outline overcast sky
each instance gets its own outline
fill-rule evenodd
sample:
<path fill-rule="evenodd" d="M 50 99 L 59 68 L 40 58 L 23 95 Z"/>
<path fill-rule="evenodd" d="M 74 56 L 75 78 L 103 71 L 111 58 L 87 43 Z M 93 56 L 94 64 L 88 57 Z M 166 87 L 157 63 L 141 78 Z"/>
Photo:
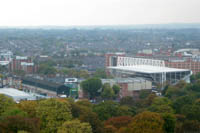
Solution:
<path fill-rule="evenodd" d="M 0 0 L 0 26 L 27 26 L 50 25 L 59 25 L 63 26 L 78 25 L 108 25 L 131 24 L 148 24 L 171 23 L 200 23 L 200 0 Z"/>

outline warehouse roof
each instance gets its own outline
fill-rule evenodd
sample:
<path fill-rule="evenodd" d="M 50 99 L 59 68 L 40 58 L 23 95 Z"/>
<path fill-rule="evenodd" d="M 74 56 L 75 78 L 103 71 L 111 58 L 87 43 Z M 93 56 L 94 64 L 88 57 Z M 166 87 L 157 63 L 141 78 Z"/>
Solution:
<path fill-rule="evenodd" d="M 3 94 L 9 97 L 12 97 L 15 101 L 26 100 L 35 100 L 35 97 L 29 94 L 19 90 L 12 88 L 3 88 L 1 89 L 0 90 L 0 94 Z"/>

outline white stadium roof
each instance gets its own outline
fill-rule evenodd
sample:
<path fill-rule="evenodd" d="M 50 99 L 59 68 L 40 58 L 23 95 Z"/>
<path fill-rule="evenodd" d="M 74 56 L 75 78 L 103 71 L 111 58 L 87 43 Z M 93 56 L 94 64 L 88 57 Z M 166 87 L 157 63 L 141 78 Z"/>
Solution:
<path fill-rule="evenodd" d="M 149 74 L 154 73 L 163 73 L 178 72 L 182 72 L 191 71 L 187 69 L 179 69 L 175 68 L 161 67 L 156 66 L 144 65 L 135 65 L 133 66 L 122 66 L 108 67 L 109 69 L 113 69 L 127 71 L 132 72 L 147 73 Z"/>

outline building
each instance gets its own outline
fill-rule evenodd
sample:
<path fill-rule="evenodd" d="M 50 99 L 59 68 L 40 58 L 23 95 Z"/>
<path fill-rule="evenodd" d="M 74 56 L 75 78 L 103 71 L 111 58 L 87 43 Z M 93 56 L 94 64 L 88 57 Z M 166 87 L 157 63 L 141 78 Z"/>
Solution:
<path fill-rule="evenodd" d="M 105 67 L 108 68 L 106 67 L 112 66 L 116 66 L 117 58 L 118 57 L 124 57 L 125 55 L 125 53 L 109 53 L 105 54 Z M 106 73 L 109 75 L 110 75 L 110 70 L 109 72 L 106 68 Z"/>
<path fill-rule="evenodd" d="M 20 102 L 22 100 L 36 100 L 36 97 L 22 91 L 12 88 L 4 88 L 0 89 L 0 94 L 3 94 L 9 97 L 14 98 L 12 99 L 16 102 Z"/>
<path fill-rule="evenodd" d="M 136 98 L 140 95 L 139 94 L 138 92 L 142 91 L 140 90 L 144 90 L 151 91 L 152 89 L 152 82 L 148 80 L 146 80 L 142 78 L 116 78 L 112 79 L 101 79 L 102 83 L 102 84 L 106 84 L 106 83 L 110 84 L 111 88 L 114 85 L 119 85 L 120 87 L 119 98 L 124 98 L 122 97 L 130 96 Z M 80 100 L 82 98 L 87 98 L 88 96 L 88 95 L 84 93 L 82 88 L 79 86 L 80 87 L 79 90 L 79 96 Z M 79 84 L 80 86 L 80 81 Z"/>
<path fill-rule="evenodd" d="M 125 53 L 108 53 L 106 54 L 105 55 L 105 65 L 106 67 L 110 66 L 114 66 L 117 64 L 115 64 L 118 56 L 119 57 L 124 57 L 125 55 Z"/>
<path fill-rule="evenodd" d="M 55 82 L 58 80 L 52 80 L 40 78 L 27 77 L 23 77 L 22 79 L 21 77 L 21 85 L 16 88 L 22 88 L 23 91 L 33 93 L 42 95 L 52 97 L 68 97 L 75 98 L 75 99 L 79 97 L 80 85 L 80 84 L 82 80 L 79 80 L 75 78 L 67 78 L 60 82 Z M 10 79 L 14 85 L 13 86 L 15 85 L 15 82 L 14 82 Z"/>
<path fill-rule="evenodd" d="M 0 52 L 0 61 L 10 61 L 8 62 L 12 61 L 13 53 L 11 51 L 3 50 L 1 51 Z"/>
<path fill-rule="evenodd" d="M 128 96 L 134 97 L 138 97 L 139 93 L 138 92 L 142 90 L 147 90 L 151 91 L 152 89 L 152 82 L 148 80 L 146 80 L 143 78 L 116 78 L 114 79 L 102 79 L 102 82 L 103 84 L 108 83 L 112 86 L 115 84 L 119 85 L 121 89 L 120 90 L 119 96 L 120 98 Z"/>
<path fill-rule="evenodd" d="M 145 56 L 143 57 L 148 56 L 153 56 L 153 50 L 151 49 L 144 49 L 140 51 L 139 50 L 136 56 Z"/>
<path fill-rule="evenodd" d="M 28 74 L 31 74 L 36 72 L 37 70 L 37 66 L 35 66 L 31 58 L 19 56 L 17 56 L 10 62 L 9 66 L 9 70 L 10 72 L 14 72 L 20 70 L 22 70 Z"/>
<path fill-rule="evenodd" d="M 166 67 L 174 68 L 183 69 L 187 69 L 191 70 L 193 74 L 195 74 L 199 72 L 200 72 L 200 61 L 198 60 L 196 60 L 191 58 L 187 58 L 183 59 L 185 58 L 182 58 L 178 59 L 173 59 L 165 60 L 165 63 Z"/>
<path fill-rule="evenodd" d="M 68 87 L 63 84 L 59 83 L 56 83 L 44 80 L 37 79 L 29 77 L 26 77 L 22 78 L 22 88 L 25 92 L 26 91 L 39 94 L 43 94 L 43 95 L 56 97 L 62 95 L 66 95 L 68 98 L 69 94 L 69 90 L 70 91 Z"/>
<path fill-rule="evenodd" d="M 123 57 L 117 56 L 119 57 L 114 58 L 114 61 L 112 57 L 111 56 L 110 61 L 113 62 L 110 67 L 109 65 L 107 68 L 110 72 L 112 74 L 117 77 L 142 77 L 150 80 L 156 84 L 159 84 L 164 85 L 165 83 L 174 84 L 178 83 L 181 80 L 183 80 L 187 82 L 190 82 L 190 75 L 192 74 L 191 70 L 187 69 L 183 69 L 171 68 L 167 67 L 164 60 L 158 60 L 139 58 Z"/>
<path fill-rule="evenodd" d="M 0 65 L 5 66 L 6 66 L 12 61 L 13 53 L 11 51 L 3 50 L 1 51 L 0 52 Z"/>
<path fill-rule="evenodd" d="M 175 57 L 176 56 L 181 57 L 192 57 L 194 55 L 200 55 L 200 53 L 199 49 L 180 49 L 174 52 Z"/>
<path fill-rule="evenodd" d="M 66 78 L 65 81 L 64 85 L 68 87 L 70 89 L 69 96 L 76 99 L 77 98 L 79 97 L 79 85 L 80 85 L 77 78 Z"/>
<path fill-rule="evenodd" d="M 9 65 L 10 62 L 8 61 L 0 61 L 0 65 L 5 66 Z"/>

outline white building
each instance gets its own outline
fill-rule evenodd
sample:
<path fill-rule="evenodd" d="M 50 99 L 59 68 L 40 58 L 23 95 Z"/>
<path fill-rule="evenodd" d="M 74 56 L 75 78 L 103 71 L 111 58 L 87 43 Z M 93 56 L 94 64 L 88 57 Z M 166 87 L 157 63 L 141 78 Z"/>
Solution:
<path fill-rule="evenodd" d="M 36 100 L 36 97 L 22 91 L 12 88 L 4 88 L 0 89 L 0 94 L 3 94 L 9 97 L 14 98 L 12 99 L 16 102 L 20 102 L 22 100 Z"/>

